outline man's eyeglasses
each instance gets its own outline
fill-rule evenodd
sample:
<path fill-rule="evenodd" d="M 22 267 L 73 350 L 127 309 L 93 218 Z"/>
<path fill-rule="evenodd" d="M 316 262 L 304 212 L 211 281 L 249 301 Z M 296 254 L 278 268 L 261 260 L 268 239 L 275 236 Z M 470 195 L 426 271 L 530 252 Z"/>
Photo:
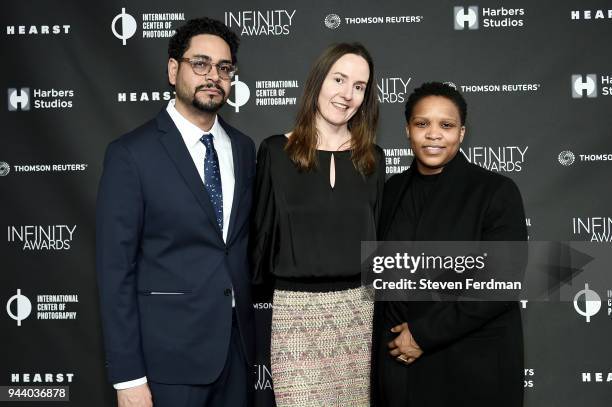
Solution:
<path fill-rule="evenodd" d="M 206 59 L 198 58 L 178 58 L 178 61 L 182 62 L 186 62 L 190 64 L 194 73 L 201 76 L 207 75 L 211 70 L 214 65 L 219 77 L 223 79 L 232 79 L 237 71 L 237 67 L 228 62 L 213 63 Z"/>

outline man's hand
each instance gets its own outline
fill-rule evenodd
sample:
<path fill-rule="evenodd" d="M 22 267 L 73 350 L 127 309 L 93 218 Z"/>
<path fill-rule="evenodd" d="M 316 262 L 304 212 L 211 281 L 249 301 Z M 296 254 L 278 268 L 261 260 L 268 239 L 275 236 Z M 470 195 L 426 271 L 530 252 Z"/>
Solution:
<path fill-rule="evenodd" d="M 408 324 L 405 322 L 392 328 L 391 331 L 399 334 L 394 340 L 388 343 L 388 346 L 390 350 L 389 354 L 401 363 L 410 364 L 424 353 L 414 339 L 409 329 Z"/>
<path fill-rule="evenodd" d="M 118 407 L 152 407 L 153 405 L 152 396 L 149 388 L 147 383 L 130 388 L 121 390 L 117 390 Z"/>

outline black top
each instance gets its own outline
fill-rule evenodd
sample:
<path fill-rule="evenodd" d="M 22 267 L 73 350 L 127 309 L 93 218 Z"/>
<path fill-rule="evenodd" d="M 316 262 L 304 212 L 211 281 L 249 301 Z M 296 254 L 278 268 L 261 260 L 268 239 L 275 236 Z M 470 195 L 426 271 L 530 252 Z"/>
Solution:
<path fill-rule="evenodd" d="M 424 175 L 417 171 L 415 171 L 407 191 L 403 194 L 396 213 L 394 222 L 390 226 L 386 240 L 391 241 L 410 241 L 415 240 L 415 232 L 424 207 L 429 196 L 434 189 L 440 174 L 428 175 Z"/>
<path fill-rule="evenodd" d="M 298 291 L 325 291 L 345 289 L 360 286 L 360 259 L 361 241 L 376 240 L 376 230 L 379 217 L 385 176 L 384 155 L 381 149 L 376 145 L 376 170 L 368 176 L 361 175 L 355 168 L 351 159 L 351 150 L 333 152 L 317 150 L 317 169 L 310 171 L 300 171 L 284 151 L 287 139 L 283 134 L 266 138 L 261 144 L 258 152 L 254 210 L 254 225 L 252 251 L 255 283 L 262 283 L 271 275 L 275 277 L 275 287 Z M 335 184 L 333 189 L 330 184 L 330 163 L 333 156 L 335 164 Z"/>

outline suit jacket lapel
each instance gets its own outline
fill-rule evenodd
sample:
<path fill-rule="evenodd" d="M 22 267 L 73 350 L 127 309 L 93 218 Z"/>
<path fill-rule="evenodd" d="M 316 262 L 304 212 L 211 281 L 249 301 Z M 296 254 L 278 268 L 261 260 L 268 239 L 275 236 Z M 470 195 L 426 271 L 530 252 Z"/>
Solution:
<path fill-rule="evenodd" d="M 234 129 L 219 117 L 219 121 L 229 137 L 231 142 L 234 171 L 235 184 L 234 187 L 234 193 L 232 199 L 232 208 L 230 216 L 229 227 L 227 237 L 227 243 L 229 244 L 235 231 L 235 226 L 237 215 L 239 210 L 241 193 L 244 180 L 242 167 L 243 163 L 241 158 L 242 154 L 241 147 L 234 132 Z"/>
<path fill-rule="evenodd" d="M 162 134 L 159 139 L 181 175 L 183 179 L 205 212 L 214 229 L 222 240 L 223 238 L 222 233 L 218 226 L 213 206 L 207 193 L 189 152 L 178 130 L 165 109 L 157 117 L 158 127 Z"/>

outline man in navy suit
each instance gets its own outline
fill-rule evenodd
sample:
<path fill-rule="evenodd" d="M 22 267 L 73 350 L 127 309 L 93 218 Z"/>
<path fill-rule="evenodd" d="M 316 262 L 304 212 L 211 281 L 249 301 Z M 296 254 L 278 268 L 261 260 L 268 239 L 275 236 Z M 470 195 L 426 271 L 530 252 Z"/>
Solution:
<path fill-rule="evenodd" d="M 247 249 L 253 178 L 255 170 L 255 148 L 252 140 L 223 121 L 216 113 L 228 98 L 236 68 L 236 56 L 239 40 L 225 25 L 216 20 L 203 18 L 188 21 L 171 39 L 169 44 L 168 79 L 177 95 L 155 118 L 111 143 L 107 149 L 97 202 L 97 267 L 108 376 L 117 391 L 119 407 L 142 406 L 249 406 L 252 387 L 250 383 L 254 349 L 254 328 Z"/>

